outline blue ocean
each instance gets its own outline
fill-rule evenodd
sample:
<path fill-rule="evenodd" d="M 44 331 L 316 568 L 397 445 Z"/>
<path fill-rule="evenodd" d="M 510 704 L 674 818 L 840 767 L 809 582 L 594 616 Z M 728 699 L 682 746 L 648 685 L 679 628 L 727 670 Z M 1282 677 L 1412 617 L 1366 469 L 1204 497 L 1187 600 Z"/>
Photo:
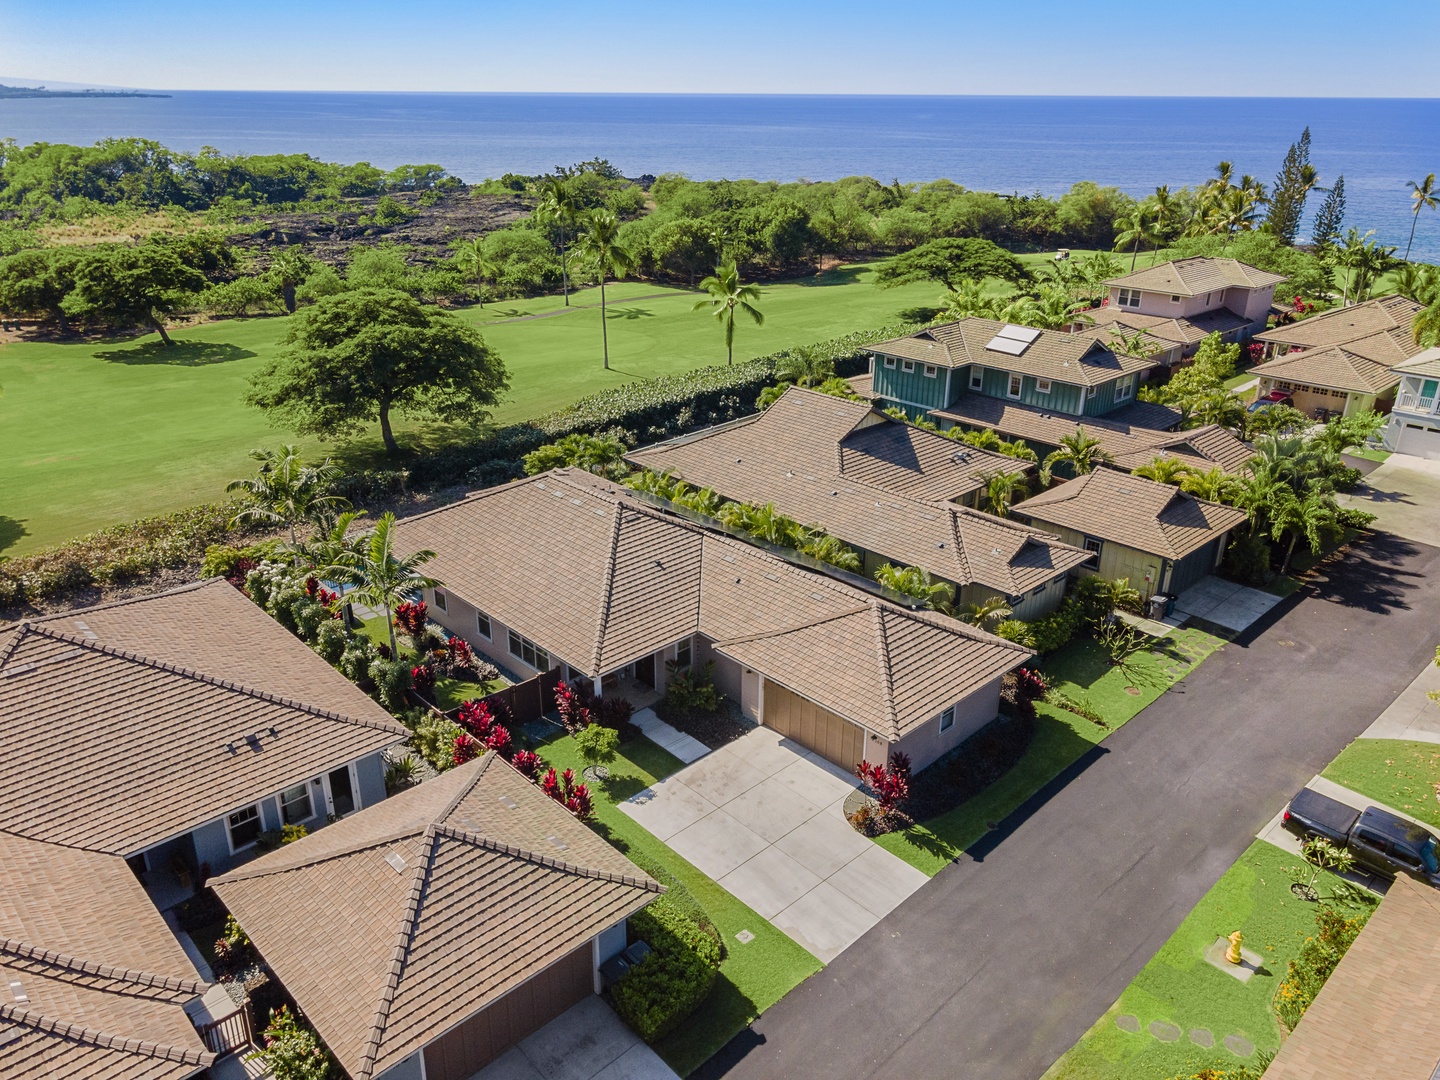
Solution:
<path fill-rule="evenodd" d="M 1203 182 L 1222 158 L 1270 184 L 1288 146 L 1308 124 L 1313 134 L 1312 159 L 1325 185 L 1344 174 L 1348 199 L 1347 225 L 1369 230 L 1403 251 L 1412 222 L 1406 182 L 1440 170 L 1440 100 L 1180 98 L 449 94 L 251 92 L 175 92 L 171 98 L 0 100 L 0 138 L 84 144 L 109 136 L 144 136 L 188 152 L 209 145 L 230 153 L 305 152 L 335 162 L 368 161 L 380 167 L 435 161 L 469 182 L 510 172 L 534 173 L 598 156 L 608 158 L 629 176 L 676 171 L 694 178 L 833 179 L 856 173 L 914 182 L 946 177 L 973 189 L 1059 194 L 1077 180 L 1090 179 L 1142 196 L 1163 182 L 1174 187 Z M 1414 254 L 1440 262 L 1440 212 L 1425 212 L 1416 228 Z"/>

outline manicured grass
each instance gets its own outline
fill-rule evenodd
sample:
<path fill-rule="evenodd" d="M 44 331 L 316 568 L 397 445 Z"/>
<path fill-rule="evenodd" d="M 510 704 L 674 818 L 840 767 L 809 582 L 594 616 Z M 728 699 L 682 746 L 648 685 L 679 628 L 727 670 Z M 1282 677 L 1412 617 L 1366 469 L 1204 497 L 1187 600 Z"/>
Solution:
<path fill-rule="evenodd" d="M 1322 773 L 1326 778 L 1409 815 L 1436 828 L 1440 828 L 1440 787 L 1440 744 L 1411 741 L 1361 738 L 1351 743 Z"/>
<path fill-rule="evenodd" d="M 727 952 L 714 989 L 695 1014 L 656 1046 L 657 1053 L 681 1076 L 693 1071 L 759 1015 L 822 966 L 817 959 L 667 847 L 617 808 L 616 804 L 681 768 L 683 763 L 642 736 L 622 745 L 616 760 L 609 765 L 610 779 L 594 786 L 595 828 L 608 840 L 643 866 L 659 867 L 684 886 L 705 911 L 721 935 Z M 569 736 L 548 742 L 539 751 L 546 762 L 559 770 L 569 767 L 579 773 L 584 763 Z M 749 930 L 754 939 L 742 945 L 735 937 L 741 930 Z"/>
<path fill-rule="evenodd" d="M 482 684 L 446 677 L 436 679 L 434 695 L 437 707 L 443 712 L 457 707 L 467 701 L 486 697 L 490 694 L 509 685 L 503 678 Z"/>
<path fill-rule="evenodd" d="M 1080 638 L 1040 662 L 1052 686 L 1078 701 L 1086 701 L 1106 719 L 1104 728 L 1071 712 L 1037 702 L 1038 724 L 1035 738 L 1018 764 L 991 787 L 957 808 L 905 830 L 879 837 L 876 842 L 932 877 L 1049 782 L 1091 750 L 1110 733 L 1131 719 L 1223 644 L 1221 640 L 1196 629 L 1178 630 L 1128 660 L 1123 667 L 1112 666 L 1103 648 L 1090 637 Z"/>
<path fill-rule="evenodd" d="M 1382 463 L 1391 456 L 1389 451 L 1366 448 L 1353 448 L 1345 452 L 1346 456 Z"/>
<path fill-rule="evenodd" d="M 1263 1052 L 1278 1050 L 1282 1030 L 1270 1004 L 1291 960 L 1314 929 L 1315 905 L 1293 896 L 1285 867 L 1303 865 L 1301 860 L 1263 841 L 1255 841 L 1206 894 L 1170 938 L 1083 1038 L 1044 1074 L 1044 1080 L 1159 1080 L 1192 1074 L 1213 1063 L 1232 1068 L 1245 1062 L 1224 1047 L 1224 1037 L 1237 1033 Z M 1203 953 L 1215 940 L 1238 929 L 1244 934 L 1244 947 L 1265 957 L 1262 968 L 1244 984 L 1204 962 Z M 1375 898 L 1324 872 L 1317 885 L 1322 902 L 1332 902 L 1354 914 L 1374 906 Z M 1177 1042 L 1163 1043 L 1148 1031 L 1154 1020 L 1179 1026 L 1183 1034 Z M 1208 1050 L 1193 1043 L 1187 1035 L 1198 1028 L 1211 1032 L 1215 1046 Z M 1115 1018 L 1125 1015 L 1139 1018 L 1139 1033 L 1120 1030 Z M 1247 1060 L 1258 1065 L 1257 1055 Z"/>
<path fill-rule="evenodd" d="M 242 404 L 250 376 L 280 349 L 288 317 L 227 320 L 172 333 L 177 347 L 165 350 L 154 334 L 108 343 L 20 343 L 0 347 L 0 552 L 14 556 L 104 526 L 223 497 L 225 482 L 253 472 L 249 449 L 293 441 L 312 451 L 321 445 L 271 425 L 262 413 Z M 607 287 L 611 371 L 601 369 L 599 308 L 597 288 L 574 293 L 569 310 L 554 296 L 462 309 L 459 317 L 478 325 L 511 371 L 511 387 L 494 420 L 507 423 L 557 409 L 588 393 L 627 382 L 724 362 L 723 332 L 713 317 L 692 311 L 695 293 L 642 282 L 623 282 Z M 938 304 L 941 287 L 933 283 L 880 290 L 869 266 L 854 264 L 799 281 L 762 286 L 763 327 L 741 321 L 735 334 L 736 360 L 924 315 Z M 373 464 L 382 459 L 374 432 L 344 445 L 327 448 L 348 463 Z M 433 446 L 466 432 L 399 422 L 402 443 Z M 1048 255 L 1021 256 L 1030 265 L 1044 263 Z M 537 313 L 549 317 L 506 322 Z"/>

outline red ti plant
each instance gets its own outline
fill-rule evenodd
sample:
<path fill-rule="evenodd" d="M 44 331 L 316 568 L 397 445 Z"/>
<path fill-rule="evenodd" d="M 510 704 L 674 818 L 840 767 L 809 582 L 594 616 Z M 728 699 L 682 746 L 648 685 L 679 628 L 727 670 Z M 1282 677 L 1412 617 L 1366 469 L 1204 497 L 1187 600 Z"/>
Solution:
<path fill-rule="evenodd" d="M 306 578 L 303 586 L 305 595 L 315 599 L 321 587 L 318 579 L 313 575 Z"/>
<path fill-rule="evenodd" d="M 414 688 L 420 693 L 428 697 L 433 693 L 436 679 L 435 669 L 428 663 L 424 663 L 411 668 L 411 675 Z"/>
<path fill-rule="evenodd" d="M 540 759 L 533 751 L 521 750 L 516 752 L 510 760 L 512 765 L 524 776 L 533 783 L 539 775 Z"/>
<path fill-rule="evenodd" d="M 463 703 L 459 708 L 455 718 L 457 723 L 477 739 L 485 739 L 495 721 L 486 702 L 482 700 L 471 700 Z"/>
<path fill-rule="evenodd" d="M 455 765 L 461 765 L 476 758 L 483 748 L 481 743 L 467 733 L 463 733 L 456 737 L 453 748 L 452 759 Z"/>
<path fill-rule="evenodd" d="M 593 811 L 593 802 L 587 786 L 583 783 L 575 785 L 570 795 L 565 801 L 565 806 L 574 816 L 583 821 L 589 818 Z"/>
<path fill-rule="evenodd" d="M 423 634 L 428 619 L 428 607 L 423 601 L 406 601 L 397 606 L 394 612 L 393 620 L 397 628 L 414 639 Z"/>
<path fill-rule="evenodd" d="M 585 820 L 593 811 L 593 801 L 586 785 L 582 783 L 575 783 L 575 774 L 571 768 L 558 775 L 552 766 L 541 779 L 540 786 L 542 791 L 551 798 L 558 802 L 578 818 Z"/>
<path fill-rule="evenodd" d="M 1034 701 L 1043 698 L 1048 688 L 1047 682 L 1042 674 L 1034 669 L 1023 667 L 1016 670 L 1015 674 L 1017 695 L 1025 700 Z"/>
<path fill-rule="evenodd" d="M 514 749 L 510 730 L 498 724 L 493 724 L 485 741 L 487 747 L 504 758 L 509 758 Z"/>
<path fill-rule="evenodd" d="M 548 796 L 559 801 L 560 797 L 560 786 L 556 770 L 551 766 L 540 782 L 541 791 Z"/>
<path fill-rule="evenodd" d="M 465 640 L 457 636 L 451 636 L 447 638 L 446 649 L 446 664 L 453 673 L 473 671 L 475 666 L 473 652 Z"/>
<path fill-rule="evenodd" d="M 589 725 L 591 718 L 589 697 L 562 681 L 557 686 L 555 693 L 556 708 L 562 723 L 566 730 L 573 733 Z"/>
<path fill-rule="evenodd" d="M 863 761 L 856 766 L 856 774 L 875 797 L 880 812 L 887 815 L 895 811 L 907 801 L 910 793 L 910 760 L 907 755 L 897 751 L 891 755 L 888 767 Z"/>

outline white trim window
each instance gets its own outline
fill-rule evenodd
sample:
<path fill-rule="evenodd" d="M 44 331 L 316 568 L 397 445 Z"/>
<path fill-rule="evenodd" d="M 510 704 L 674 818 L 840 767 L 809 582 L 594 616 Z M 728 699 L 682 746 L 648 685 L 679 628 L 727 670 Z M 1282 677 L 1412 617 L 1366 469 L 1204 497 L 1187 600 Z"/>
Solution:
<path fill-rule="evenodd" d="M 227 839 L 232 854 L 249 848 L 254 845 L 263 828 L 259 805 L 255 804 L 240 809 L 228 815 L 226 819 Z"/>
<path fill-rule="evenodd" d="M 677 644 L 676 649 L 675 667 L 680 670 L 691 668 L 693 662 L 693 638 L 686 638 Z"/>
<path fill-rule="evenodd" d="M 284 824 L 297 824 L 310 819 L 315 816 L 308 783 L 302 783 L 283 790 L 280 794 L 281 815 Z"/>
<path fill-rule="evenodd" d="M 548 652 L 534 643 L 510 630 L 508 643 L 510 654 L 519 659 L 528 666 L 542 672 L 549 670 L 550 662 Z"/>
<path fill-rule="evenodd" d="M 915 362 L 912 360 L 903 360 L 901 368 L 902 372 L 907 373 L 913 373 L 915 370 Z"/>
<path fill-rule="evenodd" d="M 1035 391 L 1040 394 L 1050 394 L 1052 390 L 1052 381 L 1049 379 L 1036 378 Z"/>
<path fill-rule="evenodd" d="M 1117 306 L 1126 307 L 1138 308 L 1141 304 L 1141 291 L 1122 287 L 1118 289 Z"/>
<path fill-rule="evenodd" d="M 939 729 L 942 733 L 954 726 L 955 720 L 955 706 L 952 705 L 941 712 L 939 719 Z"/>
<path fill-rule="evenodd" d="M 1086 387 L 1085 395 L 1086 401 L 1095 398 L 1097 394 L 1097 388 L 1094 384 Z"/>
<path fill-rule="evenodd" d="M 493 636 L 491 620 L 488 614 L 482 611 L 476 610 L 476 628 L 479 635 L 487 640 L 491 640 Z"/>
<path fill-rule="evenodd" d="M 1115 384 L 1114 400 L 1118 403 L 1129 399 L 1133 396 L 1135 383 L 1135 375 L 1131 374 L 1118 379 Z"/>
<path fill-rule="evenodd" d="M 883 359 L 885 368 L 892 369 L 896 368 L 896 358 L 889 356 L 885 356 Z"/>
<path fill-rule="evenodd" d="M 1021 398 L 1023 387 L 1023 377 L 1017 373 L 1010 373 L 1008 379 L 1007 396 L 1011 398 Z"/>
<path fill-rule="evenodd" d="M 979 391 L 983 389 L 983 384 L 984 368 L 979 366 L 975 366 L 971 368 L 969 380 L 969 388 L 973 391 Z"/>
<path fill-rule="evenodd" d="M 1182 298 L 1178 295 L 1170 295 L 1170 303 L 1175 304 L 1181 303 Z"/>
<path fill-rule="evenodd" d="M 443 612 L 448 612 L 446 593 L 440 588 L 434 588 L 433 592 L 434 606 L 439 610 Z"/>
<path fill-rule="evenodd" d="M 938 374 L 938 369 L 936 365 L 926 364 L 923 369 L 924 376 L 928 378 L 936 378 Z"/>

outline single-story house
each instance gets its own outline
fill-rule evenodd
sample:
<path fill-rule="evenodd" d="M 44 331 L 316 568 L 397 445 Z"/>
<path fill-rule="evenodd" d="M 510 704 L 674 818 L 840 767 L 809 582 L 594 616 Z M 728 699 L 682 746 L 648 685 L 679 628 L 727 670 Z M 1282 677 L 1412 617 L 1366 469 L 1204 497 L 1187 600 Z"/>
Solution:
<path fill-rule="evenodd" d="M 1056 534 L 1071 543 L 1097 553 L 1099 575 L 1107 579 L 1124 578 L 1146 598 L 1155 593 L 1176 596 L 1219 567 L 1230 532 L 1246 519 L 1243 510 L 1199 499 L 1170 486 L 1100 466 L 1092 472 L 1056 486 L 1014 507 L 1016 515 Z"/>
<path fill-rule="evenodd" d="M 182 1080 L 199 1075 L 216 1060 L 202 1041 L 189 1012 L 208 988 L 123 859 L 113 855 L 39 841 L 0 830 L 0 977 L 8 988 L 0 993 L 0 1079 L 64 1078 L 68 1080 Z"/>
<path fill-rule="evenodd" d="M 517 1042 L 599 989 L 598 965 L 626 947 L 626 920 L 663 891 L 661 886 L 492 752 L 217 878 L 212 886 L 352 1080 L 465 1080 Z"/>
<path fill-rule="evenodd" d="M 1265 330 L 1276 286 L 1285 279 L 1282 275 L 1265 271 L 1233 259 L 1195 256 L 1146 267 L 1107 281 L 1109 293 L 1102 311 L 1089 313 L 1103 324 L 1119 323 L 1129 329 L 1143 329 L 1149 336 L 1179 343 L 1186 355 L 1193 353 L 1205 336 L 1218 331 L 1226 341 L 1238 341 Z"/>
<path fill-rule="evenodd" d="M 1259 379 L 1257 399 L 1277 390 L 1291 394 L 1298 409 L 1315 416 L 1346 415 L 1363 410 L 1387 411 L 1394 402 L 1401 375 L 1394 369 L 1423 351 L 1414 341 L 1411 326 L 1422 305 L 1401 296 L 1390 296 L 1332 310 L 1256 335 L 1274 357 L 1251 370 Z"/>
<path fill-rule="evenodd" d="M 15 835 L 124 857 L 143 879 L 161 908 L 185 898 L 200 880 L 254 854 L 259 833 L 295 823 L 312 829 L 385 797 L 383 751 L 403 741 L 409 732 L 371 699 L 223 579 L 213 579 L 161 594 L 33 619 L 0 628 L 0 822 Z"/>
<path fill-rule="evenodd" d="M 1266 1080 L 1355 1080 L 1364 1076 L 1394 1080 L 1433 1080 L 1440 1062 L 1440 913 L 1440 893 L 1403 875 L 1397 878 L 1265 1072 Z"/>
<path fill-rule="evenodd" d="M 993 596 L 1005 597 L 1018 618 L 1031 619 L 1047 613 L 1060 603 L 1069 571 L 1092 559 L 1091 554 L 1061 543 L 1047 534 L 969 508 L 973 491 L 996 472 L 1034 472 L 1030 463 L 983 451 L 887 417 L 864 404 L 792 387 L 762 413 L 637 450 L 627 456 L 632 464 L 673 475 L 697 487 L 710 487 L 726 498 L 774 507 L 808 526 L 819 526 L 859 551 L 867 578 L 884 562 L 921 567 L 937 579 L 954 585 L 959 604 L 978 604 Z M 934 496 L 960 490 L 968 505 L 933 500 Z"/>
<path fill-rule="evenodd" d="M 433 618 L 478 651 L 528 675 L 553 669 L 602 693 L 614 692 L 621 677 L 663 690 L 668 670 L 713 660 L 715 685 L 758 722 L 769 724 L 848 770 L 862 759 L 882 763 L 893 750 L 904 751 L 919 770 L 996 716 L 1001 676 L 1030 659 L 1031 651 L 947 617 L 909 607 L 812 569 L 641 499 L 625 488 L 582 471 L 559 469 L 481 492 L 451 505 L 402 520 L 397 525 L 397 550 L 437 552 L 428 569 L 446 586 L 426 592 Z"/>
<path fill-rule="evenodd" d="M 1401 379 L 1400 389 L 1383 436 L 1385 447 L 1391 451 L 1433 459 L 1440 459 L 1440 392 L 1440 347 L 1428 349 L 1392 369 Z"/>

